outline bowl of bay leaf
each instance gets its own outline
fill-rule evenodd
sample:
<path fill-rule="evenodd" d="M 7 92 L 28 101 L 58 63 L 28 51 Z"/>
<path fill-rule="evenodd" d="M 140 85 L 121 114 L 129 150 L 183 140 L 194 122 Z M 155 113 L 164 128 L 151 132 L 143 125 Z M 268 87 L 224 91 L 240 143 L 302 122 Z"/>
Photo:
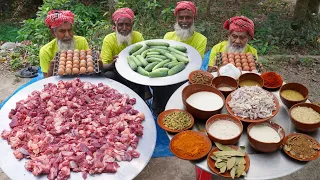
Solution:
<path fill-rule="evenodd" d="M 215 143 L 217 147 L 213 148 L 209 153 L 207 157 L 207 163 L 210 169 L 215 173 L 223 177 L 230 178 L 238 178 L 242 176 L 246 176 L 246 172 L 247 172 L 250 166 L 250 160 L 248 155 L 245 151 L 245 147 L 243 146 L 239 146 L 241 147 L 230 145 L 226 146 L 219 143 Z"/>

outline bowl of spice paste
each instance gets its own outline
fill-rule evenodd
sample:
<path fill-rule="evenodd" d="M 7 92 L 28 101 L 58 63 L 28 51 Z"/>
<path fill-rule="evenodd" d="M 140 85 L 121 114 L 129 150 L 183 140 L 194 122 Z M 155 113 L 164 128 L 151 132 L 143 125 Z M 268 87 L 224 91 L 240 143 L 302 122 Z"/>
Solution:
<path fill-rule="evenodd" d="M 170 109 L 165 111 L 164 111 L 160 114 L 159 115 L 157 121 L 159 126 L 166 131 L 174 133 L 180 132 L 191 128 L 194 124 L 194 119 L 192 115 L 186 111 L 179 109 Z"/>
<path fill-rule="evenodd" d="M 289 108 L 298 103 L 306 102 L 306 101 L 308 97 L 308 89 L 303 85 L 299 83 L 289 83 L 282 85 L 279 92 L 281 101 Z"/>
<path fill-rule="evenodd" d="M 211 85 L 211 82 L 213 78 L 214 78 L 212 74 L 206 71 L 200 70 L 195 70 L 190 73 L 188 78 L 190 83 L 193 84 L 198 84 Z"/>
<path fill-rule="evenodd" d="M 263 87 L 268 90 L 275 90 L 279 89 L 282 85 L 283 84 L 283 80 L 281 76 L 278 74 L 274 72 L 266 72 L 262 74 L 261 75 L 261 76 L 264 81 Z"/>

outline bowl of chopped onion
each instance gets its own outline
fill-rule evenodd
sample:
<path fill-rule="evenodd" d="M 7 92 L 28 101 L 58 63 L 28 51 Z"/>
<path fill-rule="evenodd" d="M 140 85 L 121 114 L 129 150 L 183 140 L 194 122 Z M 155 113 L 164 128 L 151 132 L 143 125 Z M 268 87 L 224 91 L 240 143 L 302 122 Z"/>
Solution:
<path fill-rule="evenodd" d="M 299 103 L 294 105 L 290 108 L 289 113 L 291 121 L 295 126 L 295 128 L 303 132 L 312 132 L 317 130 L 320 126 L 320 106 L 310 103 Z"/>

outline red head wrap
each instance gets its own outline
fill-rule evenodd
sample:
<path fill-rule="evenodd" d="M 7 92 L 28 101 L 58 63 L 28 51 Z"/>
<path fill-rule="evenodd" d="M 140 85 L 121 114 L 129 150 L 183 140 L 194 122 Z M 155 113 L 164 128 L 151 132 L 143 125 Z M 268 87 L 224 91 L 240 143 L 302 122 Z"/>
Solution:
<path fill-rule="evenodd" d="M 252 39 L 254 36 L 254 25 L 253 21 L 248 18 L 244 16 L 235 16 L 225 21 L 224 26 L 224 28 L 230 31 L 245 32 L 247 31 L 251 37 Z"/>
<path fill-rule="evenodd" d="M 121 8 L 117 10 L 113 13 L 112 18 L 115 23 L 121 18 L 129 18 L 132 22 L 134 19 L 134 12 L 129 8 Z"/>
<path fill-rule="evenodd" d="M 71 11 L 65 10 L 52 10 L 50 11 L 49 11 L 47 16 L 45 20 L 45 23 L 50 29 L 55 28 L 59 26 L 65 22 L 68 22 L 72 24 L 74 23 L 74 15 Z"/>
<path fill-rule="evenodd" d="M 178 11 L 186 9 L 192 11 L 195 17 L 197 14 L 197 9 L 193 2 L 189 1 L 179 1 L 181 2 L 177 2 L 177 5 L 174 10 L 174 16 L 177 16 L 178 12 Z"/>

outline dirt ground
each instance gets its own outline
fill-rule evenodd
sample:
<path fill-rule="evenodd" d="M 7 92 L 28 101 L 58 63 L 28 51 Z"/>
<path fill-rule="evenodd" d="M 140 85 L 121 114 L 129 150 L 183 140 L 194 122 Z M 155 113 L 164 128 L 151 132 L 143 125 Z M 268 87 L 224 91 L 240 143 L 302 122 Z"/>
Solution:
<path fill-rule="evenodd" d="M 320 104 L 320 57 L 309 60 L 304 60 L 298 57 L 285 58 L 281 56 L 277 57 L 261 57 L 261 61 L 263 62 L 265 68 L 270 71 L 275 71 L 281 74 L 286 82 L 298 82 L 303 84 L 308 87 L 310 96 L 309 97 L 310 100 L 315 103 Z M 169 179 L 174 180 L 191 180 L 195 179 L 195 168 L 190 162 L 179 159 L 175 157 L 165 157 L 161 158 L 152 158 L 146 167 L 134 180 L 147 180 L 151 179 L 156 180 L 165 180 Z M 7 64 L 0 63 L 0 77 L 1 81 L 0 92 L 0 103 L 8 97 L 20 86 L 26 83 L 30 79 L 17 79 L 14 75 L 14 73 L 10 71 Z M 318 172 L 318 168 L 320 165 L 320 161 L 319 159 L 305 165 L 307 166 L 299 171 L 288 176 L 280 178 L 280 180 L 302 180 L 306 179 L 315 180 L 320 179 L 320 175 Z M 0 180 L 7 180 L 9 179 L 0 169 Z M 211 179 L 217 180 L 224 179 L 219 177 L 215 176 Z"/>

